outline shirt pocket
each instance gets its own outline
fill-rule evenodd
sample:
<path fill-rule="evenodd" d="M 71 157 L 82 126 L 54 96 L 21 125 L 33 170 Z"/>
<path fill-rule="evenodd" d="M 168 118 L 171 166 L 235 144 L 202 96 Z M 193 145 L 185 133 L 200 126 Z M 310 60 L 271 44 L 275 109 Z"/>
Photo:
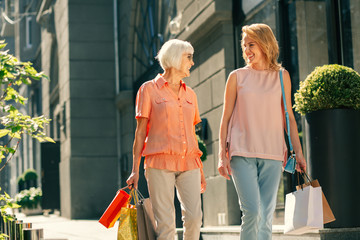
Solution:
<path fill-rule="evenodd" d="M 189 98 L 185 98 L 185 103 L 190 104 L 192 106 L 193 105 L 193 101 Z"/>
<path fill-rule="evenodd" d="M 185 116 L 190 119 L 191 119 L 191 121 L 193 120 L 195 113 L 195 105 L 191 98 L 185 98 L 185 100 L 183 102 Z"/>
<path fill-rule="evenodd" d="M 158 104 L 162 104 L 162 103 L 164 104 L 169 101 L 164 97 L 159 97 L 155 99 L 155 102 Z"/>
<path fill-rule="evenodd" d="M 167 98 L 163 97 L 157 97 L 154 102 L 155 102 L 153 107 L 153 111 L 154 121 L 160 121 L 167 120 L 167 115 L 169 102 Z"/>

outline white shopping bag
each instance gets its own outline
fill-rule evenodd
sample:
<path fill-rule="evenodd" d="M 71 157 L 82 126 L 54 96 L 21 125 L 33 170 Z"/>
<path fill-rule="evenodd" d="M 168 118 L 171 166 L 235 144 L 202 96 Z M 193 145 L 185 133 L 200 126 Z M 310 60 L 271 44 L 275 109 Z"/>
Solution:
<path fill-rule="evenodd" d="M 285 210 L 285 224 L 284 233 L 298 235 L 306 233 L 310 233 L 315 232 L 323 228 L 323 217 L 322 196 L 322 192 L 321 187 L 316 187 L 308 186 L 286 195 Z"/>

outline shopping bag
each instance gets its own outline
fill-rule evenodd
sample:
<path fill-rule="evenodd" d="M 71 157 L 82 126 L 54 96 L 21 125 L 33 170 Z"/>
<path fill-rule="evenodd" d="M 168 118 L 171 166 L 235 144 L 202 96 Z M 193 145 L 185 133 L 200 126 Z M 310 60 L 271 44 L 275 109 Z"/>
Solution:
<path fill-rule="evenodd" d="M 155 240 L 156 238 L 156 233 L 155 231 L 156 227 L 156 223 L 152 208 L 152 206 L 149 198 L 143 199 L 145 198 L 141 198 L 136 205 L 137 213 L 138 236 L 138 240 Z"/>
<path fill-rule="evenodd" d="M 298 235 L 306 233 L 317 232 L 318 230 L 323 228 L 323 217 L 322 198 L 322 194 L 321 187 L 319 187 L 307 186 L 294 192 L 290 193 L 286 195 L 285 208 L 285 222 L 284 233 Z"/>
<path fill-rule="evenodd" d="M 114 198 L 103 214 L 99 220 L 99 222 L 107 228 L 110 228 L 114 226 L 115 222 L 119 219 L 120 215 L 120 211 L 122 207 L 126 205 L 130 197 L 130 195 L 123 190 L 125 188 L 123 188 L 119 190 Z"/>
<path fill-rule="evenodd" d="M 323 222 L 324 224 L 332 222 L 336 220 L 336 219 L 333 213 L 325 196 L 323 192 L 322 193 L 322 197 L 323 215 Z M 309 183 L 309 181 L 305 183 L 301 186 L 300 185 L 296 186 L 296 190 L 301 189 L 301 187 L 309 186 L 310 185 L 315 188 L 318 187 L 320 187 L 318 180 L 311 180 Z"/>
<path fill-rule="evenodd" d="M 126 205 L 126 206 L 121 208 L 119 220 L 118 233 L 117 240 L 137 240 L 138 238 L 137 225 L 137 210 L 135 205 L 139 202 L 137 192 L 136 188 L 132 188 L 130 192 L 130 197 Z M 135 204 L 131 205 L 131 200 Z"/>
<path fill-rule="evenodd" d="M 138 239 L 137 232 L 137 210 L 134 205 L 130 205 L 121 208 L 120 214 L 118 231 L 117 240 L 136 240 Z"/>

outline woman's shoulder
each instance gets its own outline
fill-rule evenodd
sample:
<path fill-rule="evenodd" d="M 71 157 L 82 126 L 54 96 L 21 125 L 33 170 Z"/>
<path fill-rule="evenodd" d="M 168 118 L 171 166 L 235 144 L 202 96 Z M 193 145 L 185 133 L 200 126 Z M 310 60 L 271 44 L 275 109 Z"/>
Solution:
<path fill-rule="evenodd" d="M 196 97 L 196 93 L 195 92 L 190 86 L 186 85 L 186 91 L 189 95 L 194 96 Z"/>
<path fill-rule="evenodd" d="M 152 79 L 147 81 L 146 81 L 141 85 L 148 87 L 153 87 L 156 83 L 156 79 Z"/>
<path fill-rule="evenodd" d="M 237 78 L 235 79 L 241 78 L 247 75 L 251 72 L 249 68 L 245 66 L 246 67 L 239 68 L 234 70 L 230 72 L 229 77 L 233 76 Z"/>
<path fill-rule="evenodd" d="M 196 102 L 197 100 L 197 95 L 196 93 L 192 88 L 187 85 L 186 86 L 185 97 L 188 101 L 192 102 Z"/>
<path fill-rule="evenodd" d="M 144 95 L 151 96 L 155 89 L 154 88 L 155 82 L 152 80 L 148 80 L 150 81 L 147 81 L 141 84 L 142 85 L 138 88 L 137 93 L 137 95 Z"/>
<path fill-rule="evenodd" d="M 139 89 L 143 89 L 142 90 L 153 88 L 155 84 L 155 79 L 151 79 L 153 80 L 149 80 L 145 82 L 141 85 Z"/>
<path fill-rule="evenodd" d="M 250 71 L 249 67 L 245 66 L 245 67 L 238 68 L 232 71 L 230 74 L 248 74 Z"/>
<path fill-rule="evenodd" d="M 281 67 L 279 71 L 283 72 L 284 74 L 288 74 L 289 76 L 289 72 L 283 67 Z"/>

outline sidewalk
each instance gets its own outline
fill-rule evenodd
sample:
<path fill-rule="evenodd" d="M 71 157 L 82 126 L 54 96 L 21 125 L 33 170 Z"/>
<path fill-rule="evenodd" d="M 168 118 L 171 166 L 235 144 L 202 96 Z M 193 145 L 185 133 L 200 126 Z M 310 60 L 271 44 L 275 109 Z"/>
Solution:
<path fill-rule="evenodd" d="M 117 232 L 118 224 L 117 222 L 113 228 L 107 229 L 96 220 L 70 220 L 54 214 L 47 216 L 42 215 L 32 216 L 26 216 L 23 214 L 16 214 L 18 219 L 28 223 L 32 223 L 32 228 L 42 228 L 44 232 L 44 240 L 117 240 Z M 360 227 L 354 228 L 324 229 L 317 233 L 298 235 L 283 235 L 283 225 L 273 225 L 273 240 L 344 240 L 360 240 Z M 201 229 L 202 240 L 239 240 L 240 226 L 219 226 L 217 227 L 205 227 Z M 177 229 L 177 239 L 182 240 L 182 229 Z"/>
<path fill-rule="evenodd" d="M 117 234 L 118 223 L 117 222 L 113 228 L 107 229 L 96 220 L 70 220 L 53 214 L 48 216 L 39 215 L 35 216 L 26 216 L 22 214 L 16 214 L 18 220 L 22 220 L 27 223 L 32 223 L 32 228 L 43 228 L 44 234 L 44 240 L 116 240 Z"/>
<path fill-rule="evenodd" d="M 117 235 L 118 221 L 113 228 L 107 229 L 96 220 L 70 220 L 54 214 L 47 216 L 42 215 L 30 216 L 26 216 L 20 213 L 16 215 L 19 220 L 23 220 L 23 222 L 32 223 L 32 228 L 42 228 L 44 232 L 44 240 L 117 240 Z M 210 227 L 202 228 L 202 234 L 206 235 L 209 234 L 211 235 L 219 233 L 231 233 L 237 236 L 233 239 L 238 239 L 238 235 L 240 231 L 240 226 L 224 226 L 222 227 Z M 282 232 L 283 225 L 273 225 L 274 232 Z M 182 235 L 182 229 L 177 229 L 178 234 Z"/>

